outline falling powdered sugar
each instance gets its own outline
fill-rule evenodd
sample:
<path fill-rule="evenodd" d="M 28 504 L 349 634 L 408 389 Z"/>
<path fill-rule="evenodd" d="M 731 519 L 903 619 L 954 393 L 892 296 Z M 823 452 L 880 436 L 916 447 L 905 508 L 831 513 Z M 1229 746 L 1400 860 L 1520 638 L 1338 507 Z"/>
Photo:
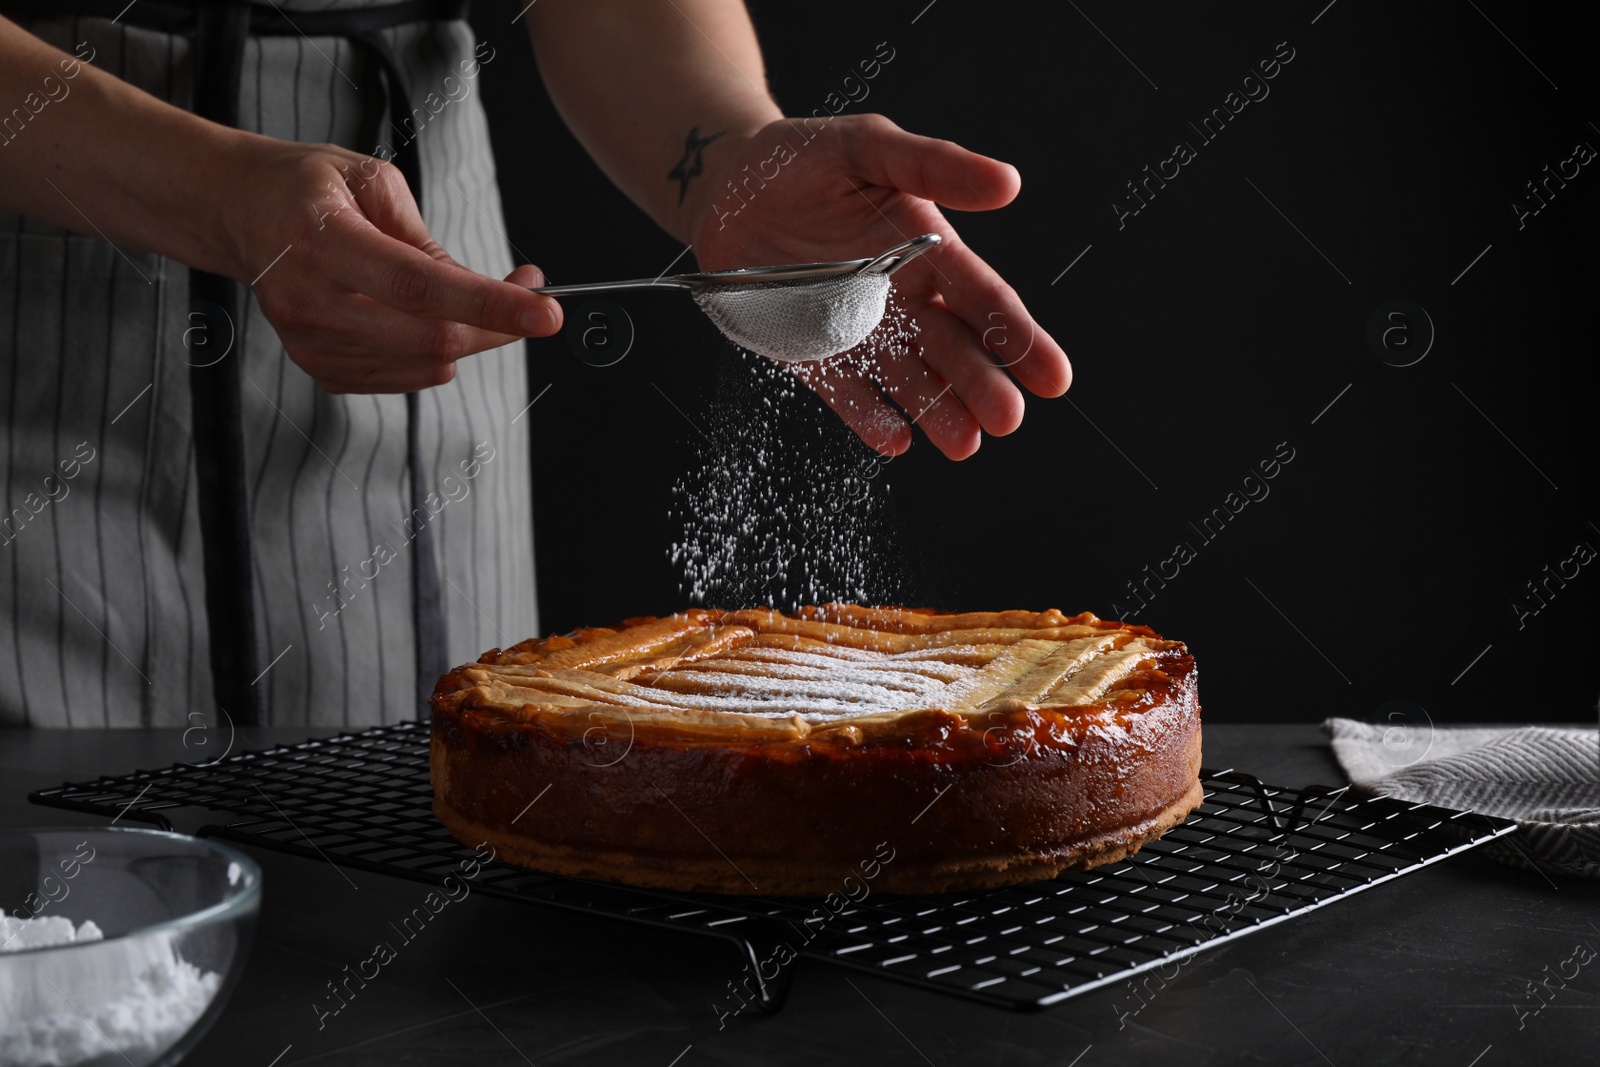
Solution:
<path fill-rule="evenodd" d="M 881 474 L 889 460 L 871 451 L 839 424 L 839 417 L 808 401 L 806 388 L 786 366 L 740 353 L 722 370 L 709 411 L 709 431 L 699 443 L 699 465 L 675 484 L 672 516 L 682 529 L 669 557 L 681 569 L 683 589 L 694 603 L 727 608 L 770 606 L 786 610 L 833 600 L 879 603 L 902 602 L 907 595 L 907 579 L 897 560 L 893 514 Z M 890 287 L 882 319 L 857 348 L 804 367 L 810 389 L 847 407 L 855 406 L 841 386 L 848 379 L 878 380 L 882 365 L 913 353 L 918 326 Z"/>

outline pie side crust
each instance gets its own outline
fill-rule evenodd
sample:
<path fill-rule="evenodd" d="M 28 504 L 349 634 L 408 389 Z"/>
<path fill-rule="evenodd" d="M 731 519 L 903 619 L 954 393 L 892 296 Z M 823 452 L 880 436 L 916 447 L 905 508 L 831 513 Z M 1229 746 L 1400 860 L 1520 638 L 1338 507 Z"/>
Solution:
<path fill-rule="evenodd" d="M 945 892 L 1021 883 L 1117 861 L 1181 822 L 1204 798 L 1199 782 L 1200 716 L 1193 661 L 1184 647 L 1147 629 L 1054 612 L 941 613 L 828 604 L 796 613 L 695 611 L 524 642 L 448 673 L 435 689 L 430 759 L 437 817 L 467 844 L 488 843 L 502 859 L 549 873 L 663 889 L 770 895 L 833 893 L 870 865 L 874 890 L 903 893 Z"/>

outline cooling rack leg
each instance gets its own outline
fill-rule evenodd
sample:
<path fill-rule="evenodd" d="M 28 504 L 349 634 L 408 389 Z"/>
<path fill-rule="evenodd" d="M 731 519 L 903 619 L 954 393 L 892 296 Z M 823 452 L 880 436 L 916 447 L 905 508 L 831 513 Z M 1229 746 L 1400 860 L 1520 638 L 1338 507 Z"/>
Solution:
<path fill-rule="evenodd" d="M 792 983 L 794 965 L 792 961 L 783 965 L 775 964 L 777 940 L 759 945 L 751 938 L 743 937 L 736 939 L 741 958 L 754 978 L 755 1003 L 762 1013 L 772 1015 L 780 1011 L 786 1002 Z"/>

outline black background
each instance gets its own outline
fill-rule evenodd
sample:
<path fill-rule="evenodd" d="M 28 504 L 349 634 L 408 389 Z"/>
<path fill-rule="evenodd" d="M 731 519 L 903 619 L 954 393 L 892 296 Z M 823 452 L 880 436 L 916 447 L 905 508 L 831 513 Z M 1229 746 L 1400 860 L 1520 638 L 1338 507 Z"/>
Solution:
<path fill-rule="evenodd" d="M 1511 602 L 1583 542 L 1600 549 L 1600 510 L 1594 506 L 1593 233 L 1600 160 L 1585 167 L 1519 230 L 1510 201 L 1582 140 L 1600 148 L 1592 26 L 1568 9 L 1492 4 L 1265 3 L 1217 5 L 1053 5 L 950 0 L 751 4 L 775 95 L 790 114 L 809 114 L 884 40 L 897 51 L 858 106 L 1017 165 L 1023 192 L 1006 210 L 950 217 L 1072 356 L 1076 381 L 1066 400 L 1030 399 L 1023 427 L 956 464 L 921 439 L 874 480 L 894 517 L 879 539 L 908 600 L 948 609 L 1057 608 L 1111 616 L 1134 605 L 1124 587 L 1187 540 L 1199 553 L 1130 618 L 1187 641 L 1201 666 L 1205 712 L 1213 720 L 1315 720 L 1332 714 L 1393 721 L 1584 720 L 1595 716 L 1596 559 L 1520 623 Z M 533 430 L 535 534 L 542 622 L 549 631 L 684 608 L 689 596 L 667 554 L 675 536 L 672 485 L 700 462 L 695 423 L 747 368 L 681 293 L 624 296 L 637 335 L 626 359 L 605 369 L 579 363 L 561 338 L 530 343 Z M 612 188 L 562 125 L 542 91 L 516 3 L 478 0 L 473 24 L 500 53 L 482 72 L 512 243 L 557 283 L 658 275 L 683 249 Z M 1365 341 L 1370 313 L 1393 299 L 1421 305 L 1438 333 L 1426 359 L 1405 368 L 1384 363 Z M 1295 57 L 1210 145 L 1189 129 L 1285 40 Z M 1191 529 L 1283 442 L 1295 458 L 1208 544 Z M 1110 203 L 1183 139 L 1200 154 L 1121 230 Z M 855 447 L 807 394 L 793 403 L 797 463 L 824 426 L 830 448 Z M 571 43 L 607 65 L 605 41 Z"/>

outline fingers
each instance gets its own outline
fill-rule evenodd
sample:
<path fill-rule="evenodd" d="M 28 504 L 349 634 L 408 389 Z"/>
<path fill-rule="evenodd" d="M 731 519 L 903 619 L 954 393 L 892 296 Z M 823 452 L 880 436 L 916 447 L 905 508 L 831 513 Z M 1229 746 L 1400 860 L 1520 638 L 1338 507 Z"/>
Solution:
<path fill-rule="evenodd" d="M 329 219 L 329 229 L 340 231 L 337 246 L 322 240 L 313 245 L 312 253 L 338 259 L 330 263 L 348 286 L 398 311 L 424 318 L 445 319 L 503 335 L 550 336 L 559 330 L 562 320 L 560 305 L 552 298 L 529 292 L 524 286 L 485 277 L 454 263 L 428 234 L 403 179 L 392 166 L 384 166 L 375 178 L 352 190 L 362 213 L 343 212 Z"/>
<path fill-rule="evenodd" d="M 843 127 L 846 148 L 860 176 L 871 182 L 958 210 L 972 211 L 997 209 L 1012 201 L 1020 188 L 1020 176 L 1013 166 L 960 147 L 952 142 L 910 134 L 879 114 L 860 117 Z"/>
<path fill-rule="evenodd" d="M 524 264 L 515 268 L 504 280 L 509 283 L 524 288 L 535 288 L 544 286 L 546 282 L 541 269 L 529 264 Z"/>
<path fill-rule="evenodd" d="M 912 443 L 911 429 L 902 414 L 886 401 L 881 393 L 858 368 L 843 365 L 836 361 L 830 365 L 823 362 L 794 363 L 788 365 L 796 377 L 820 396 L 857 435 L 862 441 L 881 455 L 896 456 L 906 451 Z"/>
<path fill-rule="evenodd" d="M 287 343 L 301 355 L 296 361 L 326 387 L 340 386 L 355 392 L 374 392 L 365 386 L 373 370 L 383 370 L 416 390 L 438 385 L 438 368 L 521 339 L 517 334 L 494 333 L 441 318 L 417 318 L 352 293 L 333 310 L 328 325 L 305 325 L 297 330 L 286 330 L 278 323 Z"/>
<path fill-rule="evenodd" d="M 938 375 L 948 382 L 954 394 L 988 434 L 1001 437 L 1012 432 L 1021 424 L 1025 409 L 1023 397 L 1011 380 L 980 343 L 978 337 L 960 321 L 943 309 L 935 309 L 921 317 L 923 357 Z"/>
<path fill-rule="evenodd" d="M 535 267 L 522 266 L 502 280 L 485 277 L 455 262 L 427 231 L 407 184 L 396 168 L 334 146 L 289 146 L 263 139 L 264 149 L 250 172 L 259 184 L 265 205 L 229 222 L 252 291 L 294 361 L 326 390 L 337 392 L 404 392 L 440 385 L 453 379 L 457 360 L 528 336 L 554 334 L 562 322 L 558 303 L 528 290 L 544 283 Z"/>
<path fill-rule="evenodd" d="M 922 264 L 911 264 L 908 269 L 926 274 L 951 310 L 993 355 L 1029 392 L 1052 398 L 1065 392 L 1071 381 L 1070 363 L 1059 345 L 1035 323 L 1015 291 L 952 233 L 945 233 L 945 244 Z M 957 210 L 989 210 L 1011 202 L 1021 186 L 1016 169 L 948 142 L 909 133 L 881 116 L 864 116 L 843 128 L 853 164 L 867 181 Z M 978 372 L 962 355 L 970 352 L 970 344 L 952 344 L 958 338 L 947 329 L 943 337 L 924 339 L 939 372 L 954 374 L 951 383 L 963 400 L 975 400 L 986 430 L 997 434 L 1017 402 L 1006 399 L 992 377 Z"/>
<path fill-rule="evenodd" d="M 966 459 L 978 450 L 982 434 L 979 422 L 954 393 L 952 387 L 919 356 L 909 354 L 890 360 L 874 369 L 878 380 L 886 393 L 907 412 L 912 424 L 923 429 L 931 442 L 948 457 L 955 460 Z"/>
<path fill-rule="evenodd" d="M 910 446 L 912 425 L 921 427 L 932 443 L 949 458 L 959 460 L 971 456 L 980 446 L 983 431 L 1002 436 L 1019 426 L 1024 409 L 1021 394 L 964 325 L 935 303 L 917 314 L 922 329 L 917 343 L 894 348 L 873 358 L 851 353 L 832 360 L 792 365 L 793 373 L 815 391 L 871 447 L 884 455 L 898 455 Z M 904 411 L 904 415 L 885 401 L 884 392 Z"/>
<path fill-rule="evenodd" d="M 1043 397 L 1055 397 L 1065 393 L 1072 380 L 1069 359 L 1057 343 L 1035 323 L 1017 293 L 987 264 L 955 237 L 940 251 L 934 283 L 948 308 L 977 336 L 980 349 L 985 349 L 1030 392 Z"/>

